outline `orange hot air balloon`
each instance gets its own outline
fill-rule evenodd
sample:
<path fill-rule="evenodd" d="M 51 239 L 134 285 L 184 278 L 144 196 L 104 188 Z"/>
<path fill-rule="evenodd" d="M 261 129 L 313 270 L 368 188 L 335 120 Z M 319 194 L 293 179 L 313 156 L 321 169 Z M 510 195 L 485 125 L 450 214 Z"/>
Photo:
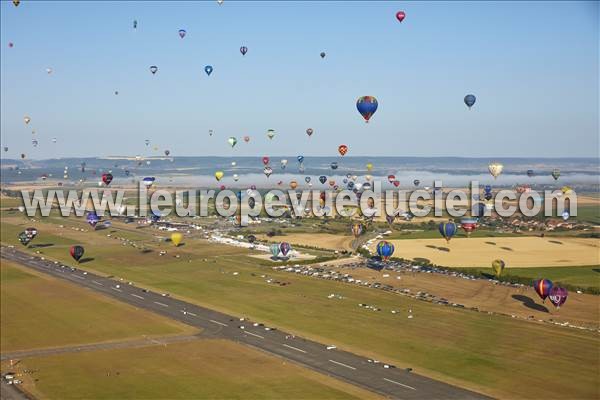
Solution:
<path fill-rule="evenodd" d="M 343 156 L 348 152 L 348 146 L 347 146 L 343 144 L 338 147 L 338 151 L 342 157 Z"/>

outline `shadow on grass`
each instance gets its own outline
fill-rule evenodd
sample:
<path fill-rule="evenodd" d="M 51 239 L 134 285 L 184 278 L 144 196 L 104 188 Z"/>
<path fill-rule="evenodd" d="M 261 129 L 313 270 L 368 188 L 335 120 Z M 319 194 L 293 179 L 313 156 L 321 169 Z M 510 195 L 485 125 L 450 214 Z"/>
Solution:
<path fill-rule="evenodd" d="M 93 261 L 95 259 L 92 257 L 86 257 L 88 258 L 83 258 L 78 262 L 81 264 Z"/>
<path fill-rule="evenodd" d="M 37 248 L 44 248 L 54 246 L 54 244 L 52 243 L 42 243 L 38 244 L 33 244 L 28 247 L 32 249 Z"/>
<path fill-rule="evenodd" d="M 530 297 L 522 295 L 512 295 L 512 298 L 518 301 L 522 302 L 523 305 L 528 308 L 533 309 L 533 310 L 542 312 L 549 313 L 548 309 L 544 306 L 536 303 Z"/>
<path fill-rule="evenodd" d="M 595 268 L 591 270 L 595 272 L 597 273 L 600 273 L 600 268 Z"/>

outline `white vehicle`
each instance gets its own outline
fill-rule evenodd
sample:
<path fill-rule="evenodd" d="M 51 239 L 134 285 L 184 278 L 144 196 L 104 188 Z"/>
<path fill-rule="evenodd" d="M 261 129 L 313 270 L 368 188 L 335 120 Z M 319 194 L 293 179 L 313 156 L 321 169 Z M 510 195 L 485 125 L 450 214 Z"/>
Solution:
<path fill-rule="evenodd" d="M 334 345 L 330 345 L 325 348 L 328 350 L 332 350 L 338 348 Z"/>
<path fill-rule="evenodd" d="M 120 288 L 120 285 L 118 285 L 114 286 L 118 289 Z"/>
<path fill-rule="evenodd" d="M 87 275 L 88 273 L 87 272 L 83 272 L 83 275 Z"/>

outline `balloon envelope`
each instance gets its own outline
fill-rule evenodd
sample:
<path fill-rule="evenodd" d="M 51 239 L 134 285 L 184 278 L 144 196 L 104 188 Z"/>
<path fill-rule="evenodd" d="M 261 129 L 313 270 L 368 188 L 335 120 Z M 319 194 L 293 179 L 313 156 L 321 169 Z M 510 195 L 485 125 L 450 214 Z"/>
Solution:
<path fill-rule="evenodd" d="M 534 288 L 539 297 L 544 301 L 548 296 L 550 293 L 551 288 L 552 290 L 553 285 L 552 281 L 551 281 L 547 279 L 542 279 L 534 281 Z"/>
<path fill-rule="evenodd" d="M 377 244 L 376 251 L 377 249 L 377 254 L 385 261 L 386 261 L 393 255 L 394 251 L 394 246 L 392 243 L 385 241 L 381 241 Z"/>
<path fill-rule="evenodd" d="M 556 308 L 560 308 L 566 301 L 568 296 L 568 292 L 567 289 L 561 287 L 555 286 L 553 286 L 550 290 L 548 296 L 551 302 Z"/>
<path fill-rule="evenodd" d="M 469 109 L 474 105 L 476 101 L 476 97 L 474 95 L 470 94 L 469 94 L 464 97 L 464 102 L 468 107 Z"/>
<path fill-rule="evenodd" d="M 75 260 L 79 262 L 84 253 L 84 249 L 82 246 L 78 245 L 75 245 L 70 248 L 70 254 Z"/>
<path fill-rule="evenodd" d="M 182 234 L 178 232 L 175 232 L 171 234 L 171 241 L 177 248 L 181 242 L 183 238 L 183 236 Z"/>
<path fill-rule="evenodd" d="M 448 243 L 454 235 L 455 235 L 457 230 L 457 226 L 454 222 L 450 221 L 448 222 L 444 222 L 439 224 L 439 231 L 441 235 L 445 238 Z"/>
<path fill-rule="evenodd" d="M 357 100 L 356 105 L 358 111 L 362 115 L 366 122 L 369 122 L 370 119 L 376 111 L 378 107 L 378 102 L 376 98 L 372 96 L 362 96 Z"/>
<path fill-rule="evenodd" d="M 494 271 L 496 276 L 499 277 L 502 273 L 505 267 L 505 263 L 503 260 L 497 259 L 492 262 L 492 268 Z"/>

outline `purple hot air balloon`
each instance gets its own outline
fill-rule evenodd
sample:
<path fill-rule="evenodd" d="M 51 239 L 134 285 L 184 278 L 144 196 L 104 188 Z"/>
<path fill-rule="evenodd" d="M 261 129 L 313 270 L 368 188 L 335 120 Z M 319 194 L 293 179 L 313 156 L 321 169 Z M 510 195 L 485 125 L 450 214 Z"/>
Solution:
<path fill-rule="evenodd" d="M 287 256 L 291 249 L 291 245 L 290 244 L 286 242 L 282 242 L 279 246 L 279 249 L 282 255 L 285 257 Z"/>
<path fill-rule="evenodd" d="M 548 295 L 548 297 L 552 303 L 557 309 L 561 307 L 566 301 L 568 296 L 568 292 L 565 288 L 554 286 L 550 289 L 549 297 Z"/>

